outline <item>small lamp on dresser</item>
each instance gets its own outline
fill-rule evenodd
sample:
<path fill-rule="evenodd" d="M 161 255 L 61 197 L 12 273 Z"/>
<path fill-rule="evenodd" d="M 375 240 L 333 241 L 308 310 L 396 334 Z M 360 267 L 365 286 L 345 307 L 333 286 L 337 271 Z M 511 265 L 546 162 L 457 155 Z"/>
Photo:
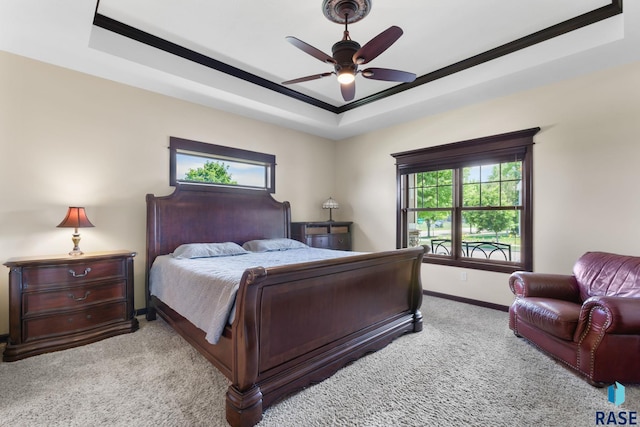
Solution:
<path fill-rule="evenodd" d="M 330 197 L 322 204 L 322 209 L 329 209 L 330 216 L 329 221 L 329 222 L 333 222 L 332 215 L 332 210 L 334 209 L 338 209 L 340 204 Z"/>
<path fill-rule="evenodd" d="M 72 240 L 74 244 L 74 249 L 68 254 L 72 256 L 78 256 L 83 254 L 79 247 L 80 237 L 78 230 L 78 228 L 94 227 L 87 217 L 84 207 L 69 207 L 66 217 L 63 220 L 57 227 L 74 228 L 75 230 L 72 236 Z"/>

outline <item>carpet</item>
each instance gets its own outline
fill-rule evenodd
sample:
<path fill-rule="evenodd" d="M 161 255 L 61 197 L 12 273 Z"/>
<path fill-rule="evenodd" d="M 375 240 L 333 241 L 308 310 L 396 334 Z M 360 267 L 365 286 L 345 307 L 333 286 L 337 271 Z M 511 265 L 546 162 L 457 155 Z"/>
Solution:
<path fill-rule="evenodd" d="M 433 297 L 425 297 L 423 305 L 424 329 L 421 333 L 404 335 L 388 346 L 349 365 L 321 383 L 304 389 L 266 410 L 259 427 L 308 426 L 361 426 L 372 427 L 403 426 L 596 426 L 596 412 L 640 411 L 640 387 L 626 386 L 626 401 L 618 408 L 607 400 L 607 388 L 596 389 L 516 336 L 508 328 L 508 313 Z M 0 363 L 0 425 L 25 426 L 226 426 L 224 403 L 228 380 L 161 320 L 148 322 L 141 317 L 139 331 L 73 349 L 42 355 L 11 363 Z"/>

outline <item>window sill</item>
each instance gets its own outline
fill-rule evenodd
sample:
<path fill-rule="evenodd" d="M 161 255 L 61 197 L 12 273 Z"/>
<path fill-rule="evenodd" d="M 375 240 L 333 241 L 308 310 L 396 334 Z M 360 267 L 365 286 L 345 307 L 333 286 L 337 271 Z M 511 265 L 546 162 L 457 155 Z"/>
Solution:
<path fill-rule="evenodd" d="M 463 268 L 497 272 L 510 274 L 516 271 L 521 271 L 526 270 L 523 265 L 515 264 L 507 264 L 495 262 L 465 260 L 429 255 L 425 255 L 423 259 L 423 263 L 449 266 Z"/>

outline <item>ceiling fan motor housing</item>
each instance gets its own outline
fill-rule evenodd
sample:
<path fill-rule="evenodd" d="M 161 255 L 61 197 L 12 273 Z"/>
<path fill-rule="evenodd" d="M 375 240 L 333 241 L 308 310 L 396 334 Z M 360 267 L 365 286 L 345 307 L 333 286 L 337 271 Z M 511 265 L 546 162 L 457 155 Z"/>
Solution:
<path fill-rule="evenodd" d="M 334 44 L 332 48 L 332 56 L 336 62 L 335 69 L 337 73 L 349 67 L 355 75 L 358 65 L 353 62 L 353 56 L 361 47 L 358 42 L 351 40 L 341 40 Z"/>

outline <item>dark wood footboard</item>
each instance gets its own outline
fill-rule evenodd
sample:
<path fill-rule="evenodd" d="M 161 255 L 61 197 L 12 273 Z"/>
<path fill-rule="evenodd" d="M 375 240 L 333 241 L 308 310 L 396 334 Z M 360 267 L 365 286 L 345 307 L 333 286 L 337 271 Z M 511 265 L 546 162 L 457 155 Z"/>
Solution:
<path fill-rule="evenodd" d="M 227 419 L 232 426 L 251 426 L 260 420 L 264 409 L 279 399 L 296 390 L 325 379 L 350 362 L 385 346 L 399 335 L 422 330 L 420 265 L 424 251 L 423 247 L 356 256 L 338 260 L 324 261 L 267 269 L 256 268 L 246 271 L 238 293 L 236 320 L 232 326 L 233 343 L 232 370 L 232 383 L 227 394 Z"/>

